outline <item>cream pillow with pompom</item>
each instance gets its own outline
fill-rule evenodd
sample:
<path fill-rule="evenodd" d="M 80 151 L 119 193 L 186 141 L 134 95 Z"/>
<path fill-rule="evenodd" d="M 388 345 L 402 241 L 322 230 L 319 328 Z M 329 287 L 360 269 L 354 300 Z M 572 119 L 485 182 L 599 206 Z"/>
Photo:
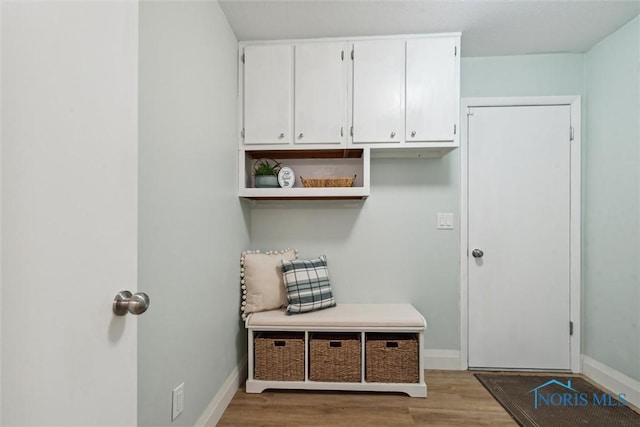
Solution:
<path fill-rule="evenodd" d="M 241 255 L 241 271 L 242 303 L 241 307 L 243 321 L 251 313 L 278 309 L 287 305 L 287 300 L 281 266 L 282 261 L 289 261 L 297 259 L 297 251 L 293 249 L 286 249 L 282 250 L 262 252 L 258 251 L 244 251 Z"/>

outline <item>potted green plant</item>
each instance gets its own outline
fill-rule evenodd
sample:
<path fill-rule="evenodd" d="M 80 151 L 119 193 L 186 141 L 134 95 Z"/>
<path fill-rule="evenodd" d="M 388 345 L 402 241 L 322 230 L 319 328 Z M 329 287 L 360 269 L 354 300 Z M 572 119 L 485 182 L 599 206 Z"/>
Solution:
<path fill-rule="evenodd" d="M 278 175 L 281 166 L 279 162 L 271 160 L 272 163 L 265 159 L 261 159 L 255 163 L 253 174 L 255 178 L 255 188 L 279 188 L 278 179 Z"/>

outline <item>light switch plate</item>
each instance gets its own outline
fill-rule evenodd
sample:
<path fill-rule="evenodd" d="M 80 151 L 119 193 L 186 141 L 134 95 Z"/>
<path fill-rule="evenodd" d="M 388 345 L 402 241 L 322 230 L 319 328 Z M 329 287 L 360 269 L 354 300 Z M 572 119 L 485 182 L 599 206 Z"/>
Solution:
<path fill-rule="evenodd" d="M 173 390 L 172 395 L 172 422 L 183 412 L 184 408 L 184 382 L 183 382 Z"/>
<path fill-rule="evenodd" d="M 437 213 L 437 229 L 442 230 L 451 230 L 454 228 L 453 225 L 453 213 Z"/>

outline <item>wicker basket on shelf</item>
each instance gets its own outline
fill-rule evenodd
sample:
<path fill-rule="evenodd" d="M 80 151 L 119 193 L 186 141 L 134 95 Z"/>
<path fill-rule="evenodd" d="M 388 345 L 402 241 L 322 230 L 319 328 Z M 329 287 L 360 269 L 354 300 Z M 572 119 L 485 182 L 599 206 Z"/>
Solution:
<path fill-rule="evenodd" d="M 356 178 L 356 174 L 352 177 L 325 178 L 305 178 L 301 176 L 300 177 L 303 187 L 309 188 L 332 187 L 352 187 Z"/>

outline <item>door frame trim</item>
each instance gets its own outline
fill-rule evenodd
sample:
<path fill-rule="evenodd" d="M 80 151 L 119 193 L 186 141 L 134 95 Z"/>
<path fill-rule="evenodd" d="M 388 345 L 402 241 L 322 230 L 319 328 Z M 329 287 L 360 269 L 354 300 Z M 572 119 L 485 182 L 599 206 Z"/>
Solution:
<path fill-rule="evenodd" d="M 581 96 L 570 96 L 497 97 L 479 98 L 461 98 L 461 135 L 460 142 L 461 158 L 460 169 L 461 173 L 460 230 L 460 367 L 463 371 L 468 369 L 468 256 L 469 251 L 468 238 L 468 128 L 467 113 L 471 107 L 512 106 L 570 105 L 571 126 L 573 130 L 573 139 L 570 144 L 570 293 L 570 319 L 573 323 L 573 334 L 570 338 L 570 365 L 572 373 L 582 372 L 581 359 Z"/>

